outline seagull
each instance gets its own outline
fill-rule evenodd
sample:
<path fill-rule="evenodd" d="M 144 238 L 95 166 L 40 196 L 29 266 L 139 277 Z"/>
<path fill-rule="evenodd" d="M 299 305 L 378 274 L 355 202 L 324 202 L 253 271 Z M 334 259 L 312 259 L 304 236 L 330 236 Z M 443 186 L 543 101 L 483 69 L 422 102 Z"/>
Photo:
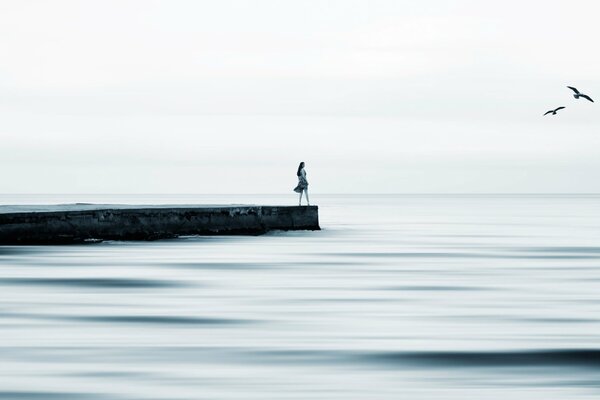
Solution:
<path fill-rule="evenodd" d="M 579 99 L 579 97 L 582 97 L 590 101 L 590 102 L 594 102 L 588 95 L 582 94 L 574 87 L 568 86 L 566 86 L 570 89 L 575 92 L 574 97 L 577 99 Z"/>
<path fill-rule="evenodd" d="M 560 107 L 559 107 L 553 110 L 550 110 L 543 114 L 544 116 L 548 114 L 556 115 L 559 110 L 566 108 L 567 107 L 562 106 Z"/>

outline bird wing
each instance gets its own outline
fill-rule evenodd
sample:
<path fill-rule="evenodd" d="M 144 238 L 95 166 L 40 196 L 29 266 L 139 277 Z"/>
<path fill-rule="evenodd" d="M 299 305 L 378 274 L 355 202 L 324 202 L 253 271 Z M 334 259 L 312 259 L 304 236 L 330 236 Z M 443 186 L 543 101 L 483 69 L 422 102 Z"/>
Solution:
<path fill-rule="evenodd" d="M 582 95 L 584 94 L 580 95 L 580 97 L 582 97 L 592 102 L 594 102 L 592 98 L 591 98 L 587 95 Z"/>
<path fill-rule="evenodd" d="M 574 87 L 568 86 L 566 86 L 577 94 L 581 93 Z"/>
<path fill-rule="evenodd" d="M 560 107 L 559 107 L 554 110 L 555 112 L 561 110 L 561 109 L 565 109 L 567 107 L 562 106 Z"/>
<path fill-rule="evenodd" d="M 548 111 L 542 115 L 544 115 L 544 116 L 550 113 L 553 113 L 555 111 L 551 110 L 549 111 Z"/>

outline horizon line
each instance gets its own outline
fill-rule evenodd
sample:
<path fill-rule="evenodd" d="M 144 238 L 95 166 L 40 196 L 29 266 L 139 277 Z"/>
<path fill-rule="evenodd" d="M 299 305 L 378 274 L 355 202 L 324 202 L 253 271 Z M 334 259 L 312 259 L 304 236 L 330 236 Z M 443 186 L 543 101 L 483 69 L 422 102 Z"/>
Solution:
<path fill-rule="evenodd" d="M 388 192 L 383 193 L 379 192 L 358 193 L 352 192 L 340 192 L 318 193 L 311 192 L 312 196 L 348 195 L 363 196 L 381 195 L 382 196 L 400 196 L 404 195 L 408 196 L 423 195 L 600 195 L 600 192 Z M 194 193 L 155 193 L 151 192 L 137 193 L 111 193 L 113 192 L 99 193 L 95 192 L 91 193 L 80 192 L 50 193 L 15 193 L 0 193 L 0 196 L 42 196 L 65 195 L 74 196 L 78 195 L 87 196 L 93 195 L 98 196 L 115 195 L 126 196 L 124 195 L 139 196 L 145 195 L 160 196 L 238 196 L 242 195 L 257 196 L 296 196 L 295 193 Z"/>

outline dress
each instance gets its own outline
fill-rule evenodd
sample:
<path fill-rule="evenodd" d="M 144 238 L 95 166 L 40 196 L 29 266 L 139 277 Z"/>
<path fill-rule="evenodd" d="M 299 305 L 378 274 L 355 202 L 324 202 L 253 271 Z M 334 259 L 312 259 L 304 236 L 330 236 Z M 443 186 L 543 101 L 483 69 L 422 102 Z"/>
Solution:
<path fill-rule="evenodd" d="M 302 168 L 301 173 L 298 177 L 298 184 L 293 190 L 298 193 L 301 193 L 308 188 L 308 183 L 306 179 L 306 173 L 304 169 L 303 170 Z"/>

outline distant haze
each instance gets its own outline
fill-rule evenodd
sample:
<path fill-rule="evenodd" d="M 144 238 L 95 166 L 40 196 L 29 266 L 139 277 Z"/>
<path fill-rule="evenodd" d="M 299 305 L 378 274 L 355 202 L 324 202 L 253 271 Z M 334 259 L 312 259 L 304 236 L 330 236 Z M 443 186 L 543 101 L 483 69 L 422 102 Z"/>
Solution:
<path fill-rule="evenodd" d="M 312 193 L 405 193 L 600 192 L 600 1 L 551 1 L 339 0 L 79 1 L 4 0 L 0 2 L 0 193 L 290 193 L 295 184 L 297 163 L 305 161 Z M 575 99 L 565 85 L 573 85 L 598 100 L 594 103 Z M 542 117 L 544 111 L 566 105 L 559 115 Z"/>

